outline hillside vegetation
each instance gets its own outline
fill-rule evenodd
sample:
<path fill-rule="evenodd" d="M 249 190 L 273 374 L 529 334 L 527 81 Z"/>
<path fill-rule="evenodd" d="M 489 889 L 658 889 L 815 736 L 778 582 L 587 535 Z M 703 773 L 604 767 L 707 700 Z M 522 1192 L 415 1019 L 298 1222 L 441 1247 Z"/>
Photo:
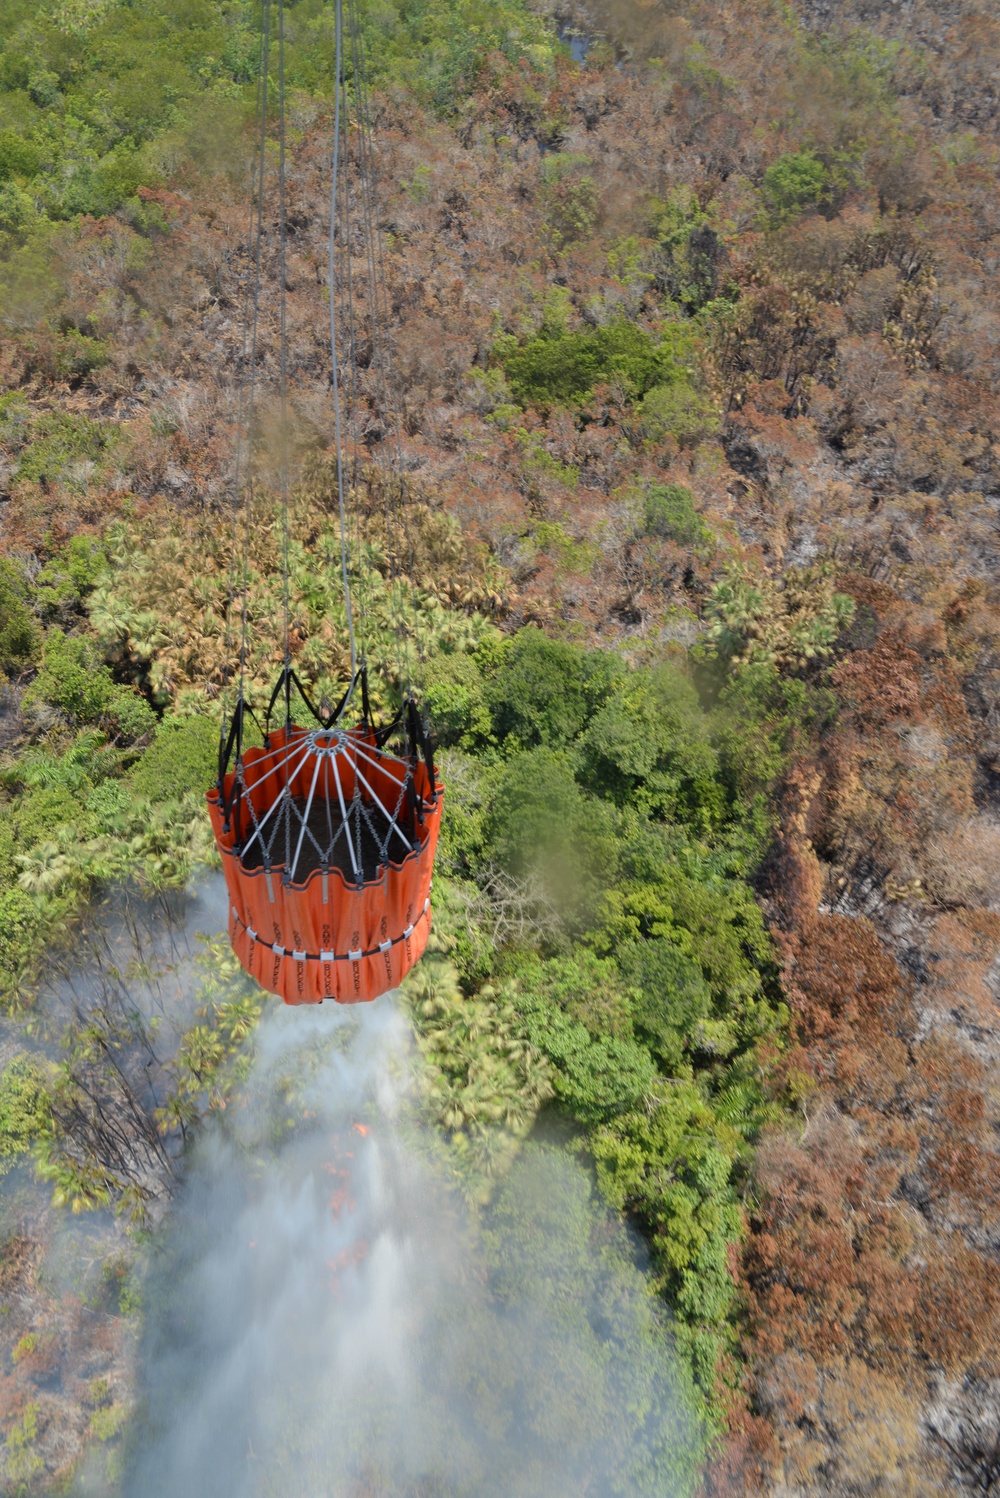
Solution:
<path fill-rule="evenodd" d="M 553 21 L 508 0 L 364 8 L 412 546 L 405 578 L 391 580 L 374 466 L 352 496 L 368 540 L 363 587 L 381 707 L 396 698 L 395 587 L 447 790 L 432 948 L 403 993 L 423 1057 L 423 1106 L 471 1203 L 487 1204 L 538 1119 L 557 1119 L 610 1202 L 643 1231 L 701 1418 L 709 1492 L 988 1493 L 997 1473 L 997 1092 L 998 823 L 998 217 L 995 15 L 970 1 L 873 24 L 862 6 L 693 3 L 684 14 L 613 4 Z M 0 0 L 0 399 L 2 751 L 0 981 L 11 1025 L 0 1085 L 0 1170 L 31 1155 L 65 1206 L 113 1205 L 139 1227 L 160 1220 L 200 1118 L 238 1089 L 261 1000 L 225 969 L 156 1063 L 153 1100 L 136 1084 L 154 1039 L 115 980 L 81 1013 L 36 1001 L 63 937 L 86 930 L 93 901 L 123 880 L 164 899 L 214 856 L 201 798 L 213 775 L 227 638 L 231 487 L 251 246 L 248 194 L 255 10 L 217 0 L 21 4 Z M 334 698 L 346 664 L 324 335 L 332 8 L 318 0 L 288 4 L 290 127 L 288 307 L 293 457 L 290 600 L 296 668 L 318 695 Z M 29 1493 L 68 1473 L 92 1422 L 87 1403 L 50 1396 L 51 1361 L 13 1353 L 41 1328 L 33 1240 L 21 1224 L 3 1249 L 6 1477 Z M 269 627 L 278 598 L 276 244 L 270 230 L 260 326 L 248 682 L 258 704 L 281 660 Z M 366 459 L 379 443 L 374 369 L 361 369 Z M 359 298 L 360 344 L 371 337 L 372 309 Z"/>

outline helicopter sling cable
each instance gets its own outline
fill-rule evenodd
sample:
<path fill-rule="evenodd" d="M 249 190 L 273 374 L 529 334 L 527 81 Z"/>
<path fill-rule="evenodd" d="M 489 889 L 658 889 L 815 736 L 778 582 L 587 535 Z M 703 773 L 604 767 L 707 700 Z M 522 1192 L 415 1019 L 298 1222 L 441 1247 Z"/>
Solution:
<path fill-rule="evenodd" d="M 315 705 L 293 662 L 289 616 L 289 469 L 287 449 L 288 351 L 286 307 L 287 251 L 284 9 L 266 0 L 262 9 L 253 176 L 252 262 L 246 286 L 227 648 L 236 654 L 235 699 L 224 703 L 217 780 L 206 797 L 228 885 L 230 941 L 243 967 L 264 987 L 291 1003 L 370 1001 L 397 985 L 425 951 L 431 920 L 430 891 L 443 794 L 413 691 L 403 604 L 402 542 L 406 536 L 399 424 L 390 399 L 387 295 L 376 206 L 371 121 L 356 0 L 336 0 L 336 53 L 329 238 L 330 350 L 340 571 L 351 669 L 342 696 L 331 712 Z M 262 743 L 248 743 L 252 713 L 247 691 L 248 601 L 253 484 L 252 459 L 267 191 L 268 101 L 272 50 L 277 52 L 277 270 L 281 436 L 282 666 L 260 725 Z M 373 552 L 366 509 L 358 499 L 364 455 L 382 471 L 376 486 L 384 497 L 386 589 L 393 618 L 396 658 L 388 687 L 400 705 L 391 721 L 377 726 L 371 708 L 365 650 L 368 621 L 364 567 Z M 367 408 L 360 389 L 357 305 L 363 292 L 367 307 Z M 355 257 L 365 269 L 356 284 Z"/>

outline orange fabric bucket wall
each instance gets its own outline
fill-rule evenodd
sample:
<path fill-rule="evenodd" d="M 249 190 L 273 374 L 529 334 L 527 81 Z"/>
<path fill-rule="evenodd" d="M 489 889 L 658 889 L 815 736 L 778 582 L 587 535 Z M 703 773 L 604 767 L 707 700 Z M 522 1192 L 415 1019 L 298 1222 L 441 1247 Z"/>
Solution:
<path fill-rule="evenodd" d="M 367 728 L 325 734 L 294 727 L 271 732 L 265 748 L 249 748 L 243 753 L 241 784 L 236 788 L 237 771 L 230 771 L 206 796 L 216 841 L 222 856 L 229 897 L 229 927 L 233 948 L 246 971 L 263 987 L 295 1005 L 332 999 L 339 1003 L 369 1002 L 399 984 L 425 951 L 431 923 L 430 891 L 444 789 L 418 756 L 410 763 L 383 753 Z M 380 861 L 372 878 L 361 865 L 345 871 L 329 860 L 289 880 L 286 869 L 301 870 L 300 854 L 306 834 L 297 824 L 281 844 L 281 856 L 246 857 L 255 838 L 244 834 L 263 825 L 294 798 L 306 798 L 332 828 L 343 826 L 352 802 L 400 807 L 410 778 L 421 815 L 413 814 L 408 838 L 398 833 L 398 856 Z"/>

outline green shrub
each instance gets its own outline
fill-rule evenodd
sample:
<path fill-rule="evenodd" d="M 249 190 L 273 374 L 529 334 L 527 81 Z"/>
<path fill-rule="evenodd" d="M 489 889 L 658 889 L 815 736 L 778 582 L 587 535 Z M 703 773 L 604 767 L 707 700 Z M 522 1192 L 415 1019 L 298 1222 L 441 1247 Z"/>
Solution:
<path fill-rule="evenodd" d="M 42 568 L 36 581 L 36 597 L 42 607 L 51 611 L 61 611 L 77 607 L 88 593 L 92 591 L 108 565 L 106 552 L 97 537 L 77 534 Z"/>
<path fill-rule="evenodd" d="M 716 295 L 719 272 L 726 253 L 721 235 L 713 225 L 710 213 L 704 209 L 691 188 L 681 185 L 671 192 L 665 202 L 651 204 L 657 247 L 654 263 L 656 283 L 672 300 L 682 305 L 690 312 L 696 312 Z"/>
<path fill-rule="evenodd" d="M 15 177 L 30 179 L 35 176 L 41 166 L 41 153 L 35 144 L 17 132 L 9 129 L 1 129 L 0 134 L 0 182 Z"/>
<path fill-rule="evenodd" d="M 78 635 L 67 635 L 53 627 L 46 637 L 42 664 L 35 681 L 24 699 L 26 707 L 42 701 L 61 708 L 75 724 L 96 723 L 109 708 L 118 691 L 109 669 L 100 661 L 94 644 L 89 638 Z"/>
<path fill-rule="evenodd" d="M 828 201 L 831 193 L 831 179 L 827 168 L 812 150 L 783 155 L 766 170 L 763 180 L 763 193 L 772 222 L 782 224 L 811 208 L 817 207 Z"/>
<path fill-rule="evenodd" d="M 522 981 L 534 992 L 585 1026 L 592 1036 L 607 1034 L 631 1036 L 630 997 L 623 987 L 621 974 L 614 960 L 601 957 L 588 948 L 575 948 L 570 954 L 531 965 Z"/>
<path fill-rule="evenodd" d="M 539 335 L 516 348 L 501 348 L 502 363 L 513 394 L 522 405 L 535 404 L 543 406 L 570 403 L 588 395 L 598 383 L 620 383 L 629 399 L 638 399 L 654 388 L 687 378 L 682 362 L 688 353 L 692 334 L 671 326 L 659 344 L 646 331 L 632 323 L 621 323 L 575 332 L 543 328 Z"/>
<path fill-rule="evenodd" d="M 0 669 L 9 674 L 26 670 L 36 662 L 41 651 L 42 634 L 28 602 L 28 584 L 18 569 L 7 560 L 0 559 Z"/>
<path fill-rule="evenodd" d="M 36 219 L 35 203 L 30 193 L 12 180 L 0 184 L 0 248 L 8 249 L 11 245 L 21 243 L 26 238 Z"/>
<path fill-rule="evenodd" d="M 96 421 L 55 410 L 39 418 L 32 428 L 30 442 L 22 449 L 15 472 L 16 481 L 43 484 L 63 484 L 76 492 L 86 489 L 92 468 L 106 460 L 118 439 L 118 433 L 112 424 Z"/>
<path fill-rule="evenodd" d="M 108 779 L 99 784 L 87 797 L 86 810 L 93 816 L 101 832 L 117 832 L 123 830 L 129 819 L 135 803 L 135 798 L 129 787 L 118 780 Z"/>
<path fill-rule="evenodd" d="M 676 1075 L 688 1050 L 694 1048 L 699 1022 L 711 1018 L 712 994 L 698 965 L 667 940 L 655 939 L 627 942 L 616 951 L 616 959 L 622 977 L 633 991 L 631 1010 L 634 1025 L 658 1058 L 666 1075 Z"/>
<path fill-rule="evenodd" d="M 624 677 L 588 726 L 580 744 L 580 772 L 585 785 L 621 804 L 629 802 L 662 819 L 690 821 L 704 832 L 719 825 L 726 811 L 717 755 L 709 739 L 708 724 L 692 682 L 677 668 L 665 665 L 637 670 Z"/>
<path fill-rule="evenodd" d="M 88 834 L 88 820 L 81 801 L 64 785 L 38 787 L 27 792 L 12 806 L 10 814 L 20 849 L 28 849 L 51 838 L 59 827 L 70 826 L 83 838 Z M 88 795 L 91 787 L 85 783 L 82 788 Z"/>
<path fill-rule="evenodd" d="M 69 328 L 60 337 L 55 359 L 56 374 L 67 379 L 78 379 L 88 375 L 108 364 L 110 356 L 108 343 L 83 334 L 74 328 Z M 85 538 L 73 537 L 71 541 Z"/>
<path fill-rule="evenodd" d="M 43 1071 L 38 1063 L 27 1055 L 20 1055 L 11 1060 L 0 1076 L 0 1177 L 14 1164 L 18 1156 L 26 1152 L 45 1127 L 49 1117 L 48 1098 Z"/>
<path fill-rule="evenodd" d="M 593 230 L 597 215 L 597 189 L 595 180 L 585 169 L 589 164 L 588 158 L 572 153 L 554 153 L 542 158 L 542 184 L 539 194 L 539 204 L 550 240 L 554 248 L 587 238 Z"/>
<path fill-rule="evenodd" d="M 669 384 L 656 385 L 648 391 L 640 407 L 643 431 L 651 441 L 660 441 L 669 434 L 682 447 L 691 447 L 710 436 L 719 426 L 719 413 L 713 402 L 700 393 L 688 379 L 682 377 Z"/>
<path fill-rule="evenodd" d="M 690 1361 L 698 1384 L 705 1392 L 713 1389 L 718 1371 L 718 1358 L 734 1341 L 730 1320 L 737 1290 L 728 1268 L 730 1245 L 742 1235 L 741 1212 L 732 1183 L 733 1167 L 739 1153 L 739 1139 L 716 1117 L 695 1083 L 680 1081 L 658 1091 L 647 1107 L 605 1122 L 592 1137 L 599 1184 L 610 1202 L 633 1211 L 644 1224 L 651 1239 L 659 1285 L 675 1308 L 678 1343 Z"/>
<path fill-rule="evenodd" d="M 709 547 L 713 540 L 712 533 L 695 508 L 693 495 L 690 490 L 680 484 L 650 484 L 645 495 L 645 529 L 647 534 L 675 541 L 692 549 Z"/>
<path fill-rule="evenodd" d="M 111 735 L 121 743 L 133 744 L 150 736 L 155 732 L 158 722 L 157 714 L 136 688 L 117 686 L 102 719 Z"/>
<path fill-rule="evenodd" d="M 216 719 L 205 716 L 165 717 L 157 729 L 155 738 L 127 780 L 136 796 L 158 802 L 178 799 L 192 791 L 207 791 L 216 779 L 220 726 Z"/>
<path fill-rule="evenodd" d="M 529 989 L 514 998 L 529 1042 L 552 1063 L 556 1096 L 576 1121 L 591 1127 L 639 1106 L 653 1088 L 657 1069 L 648 1051 L 629 1036 L 591 1035 L 585 1025 L 559 1010 Z"/>

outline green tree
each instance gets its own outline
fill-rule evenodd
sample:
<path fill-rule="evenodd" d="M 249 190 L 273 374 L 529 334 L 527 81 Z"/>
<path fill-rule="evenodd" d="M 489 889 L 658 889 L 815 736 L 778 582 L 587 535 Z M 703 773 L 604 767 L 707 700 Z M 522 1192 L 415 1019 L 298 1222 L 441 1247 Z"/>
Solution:
<path fill-rule="evenodd" d="M 789 153 L 781 157 L 765 171 L 763 181 L 763 193 L 772 223 L 782 224 L 811 208 L 819 207 L 831 197 L 831 179 L 827 168 L 813 150 Z"/>
<path fill-rule="evenodd" d="M 496 735 L 501 740 L 509 736 L 528 748 L 543 744 L 552 747 L 566 746 L 579 734 L 622 669 L 615 658 L 603 652 L 589 652 L 572 645 L 550 639 L 538 629 L 530 627 L 519 632 L 495 666 L 486 689 Z"/>

